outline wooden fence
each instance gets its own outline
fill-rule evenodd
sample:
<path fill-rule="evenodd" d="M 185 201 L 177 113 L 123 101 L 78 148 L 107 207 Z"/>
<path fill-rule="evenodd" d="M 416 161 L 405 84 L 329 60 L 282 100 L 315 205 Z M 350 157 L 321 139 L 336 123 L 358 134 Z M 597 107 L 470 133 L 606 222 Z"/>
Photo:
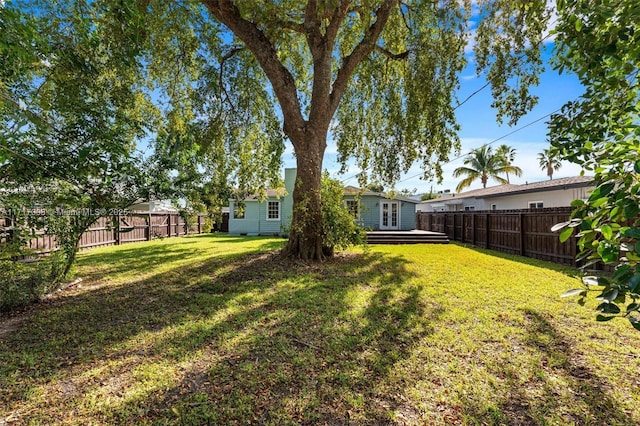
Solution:
<path fill-rule="evenodd" d="M 422 230 L 440 232 L 444 233 L 452 240 L 470 244 L 480 247 L 576 267 L 577 240 L 574 235 L 565 243 L 560 242 L 558 233 L 551 232 L 551 227 L 555 224 L 569 220 L 572 208 L 554 208 L 498 211 L 456 212 L 417 212 L 417 228 Z"/>
<path fill-rule="evenodd" d="M 136 212 L 131 214 L 100 217 L 82 236 L 80 242 L 80 248 L 85 249 L 104 246 L 118 245 L 142 241 L 149 241 L 156 238 L 164 238 L 182 236 L 192 234 L 202 234 L 206 216 L 202 214 L 197 216 L 197 221 L 188 227 L 183 218 L 178 213 L 166 212 Z M 45 254 L 57 249 L 54 235 L 47 235 L 44 230 L 38 230 L 35 237 L 30 242 L 30 248 L 37 252 Z M 212 231 L 228 229 L 228 217 L 225 225 L 224 217 L 222 224 L 214 224 Z M 6 218 L 0 218 L 0 225 L 10 229 L 12 223 Z M 120 223 L 120 230 L 113 225 Z"/>

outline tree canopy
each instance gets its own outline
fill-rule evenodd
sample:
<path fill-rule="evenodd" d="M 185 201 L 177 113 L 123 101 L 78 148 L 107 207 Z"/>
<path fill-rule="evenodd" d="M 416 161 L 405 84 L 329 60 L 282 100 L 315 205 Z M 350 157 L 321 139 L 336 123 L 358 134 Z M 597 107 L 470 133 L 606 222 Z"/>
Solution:
<path fill-rule="evenodd" d="M 70 102 L 91 100 L 104 111 L 122 111 L 128 104 L 157 139 L 156 150 L 167 158 L 177 160 L 180 167 L 205 161 L 210 172 L 229 179 L 231 185 L 243 190 L 257 189 L 278 181 L 285 138 L 292 142 L 298 167 L 292 230 L 286 254 L 309 259 L 322 259 L 323 250 L 320 185 L 323 158 L 330 130 L 336 142 L 343 168 L 352 160 L 368 175 L 391 184 L 416 161 L 420 161 L 426 176 L 442 176 L 441 163 L 460 147 L 455 112 L 458 73 L 467 65 L 465 49 L 473 44 L 478 73 L 485 73 L 492 89 L 498 118 L 514 123 L 537 102 L 528 90 L 541 70 L 540 45 L 550 14 L 546 1 L 538 0 L 524 3 L 501 0 L 427 2 L 423 1 L 369 0 L 354 2 L 349 0 L 256 2 L 243 0 L 162 1 L 150 0 L 40 1 L 18 0 L 7 3 L 5 9 L 25 11 L 25 19 L 48 18 L 42 28 L 51 53 L 40 58 L 47 65 L 33 82 L 55 70 L 62 73 L 58 85 L 73 84 L 75 78 L 92 79 L 94 67 L 106 71 L 95 81 L 96 93 L 79 92 Z M 77 63 L 60 61 L 55 51 L 59 39 L 74 39 Z M 2 85 L 12 100 L 23 99 L 16 85 Z M 82 116 L 76 128 L 101 122 Z M 109 117 L 115 124 L 125 117 Z M 87 69 L 77 69 L 77 64 L 87 64 Z M 142 120 L 143 111 L 151 116 Z"/>

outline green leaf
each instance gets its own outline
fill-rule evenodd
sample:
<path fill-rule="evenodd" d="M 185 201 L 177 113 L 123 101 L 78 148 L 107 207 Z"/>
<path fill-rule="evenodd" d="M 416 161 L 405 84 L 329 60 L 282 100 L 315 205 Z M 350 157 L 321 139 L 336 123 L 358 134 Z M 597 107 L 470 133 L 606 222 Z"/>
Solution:
<path fill-rule="evenodd" d="M 616 317 L 612 316 L 607 316 L 600 314 L 599 313 L 596 317 L 596 321 L 601 322 L 603 322 L 608 321 Z"/>
<path fill-rule="evenodd" d="M 632 303 L 627 306 L 626 311 L 628 313 L 635 311 L 638 311 L 640 308 L 640 304 L 638 303 Z"/>
<path fill-rule="evenodd" d="M 640 211 L 640 207 L 635 203 L 630 203 L 625 206 L 624 211 L 624 217 L 627 219 L 632 219 L 636 217 Z"/>
<path fill-rule="evenodd" d="M 590 199 L 590 203 L 591 207 L 598 208 L 602 206 L 608 202 L 610 200 L 606 197 L 600 197 L 602 198 L 597 198 L 592 201 Z"/>
<path fill-rule="evenodd" d="M 612 191 L 615 186 L 615 182 L 608 182 L 599 186 L 593 191 L 588 200 L 590 202 L 594 201 L 603 197 L 605 197 Z"/>
<path fill-rule="evenodd" d="M 627 284 L 630 292 L 640 294 L 640 273 L 636 273 L 635 275 L 628 280 Z"/>
<path fill-rule="evenodd" d="M 635 329 L 640 331 L 640 320 L 634 317 L 629 317 L 629 321 L 630 321 L 632 325 Z"/>
<path fill-rule="evenodd" d="M 619 314 L 622 310 L 616 305 L 617 304 L 604 302 L 602 303 L 596 307 L 596 310 L 607 314 Z"/>
<path fill-rule="evenodd" d="M 571 227 L 567 227 L 560 233 L 559 240 L 562 242 L 566 242 L 571 236 L 572 235 L 575 228 Z"/>
<path fill-rule="evenodd" d="M 607 240 L 611 240 L 613 236 L 613 231 L 610 225 L 606 224 L 601 226 L 600 231 L 605 239 Z"/>
<path fill-rule="evenodd" d="M 582 296 L 586 295 L 587 291 L 584 289 L 573 289 L 568 291 L 567 291 L 560 295 L 561 298 L 570 297 L 578 295 L 582 295 Z"/>
<path fill-rule="evenodd" d="M 631 238 L 640 240 L 640 228 L 629 228 L 627 229 L 626 229 L 623 235 L 628 238 Z"/>
<path fill-rule="evenodd" d="M 601 300 L 606 302 L 604 303 L 611 303 L 613 300 L 617 298 L 619 291 L 616 289 L 612 289 L 602 293 L 600 296 L 596 297 L 596 300 Z"/>
<path fill-rule="evenodd" d="M 640 160 L 637 160 L 634 164 L 634 170 L 636 173 L 640 173 Z"/>
<path fill-rule="evenodd" d="M 582 28 L 582 22 L 579 18 L 575 20 L 574 25 L 575 28 L 577 32 L 580 32 Z"/>
<path fill-rule="evenodd" d="M 597 252 L 603 262 L 607 264 L 616 262 L 619 257 L 619 252 L 617 247 L 613 245 L 606 242 L 600 242 L 597 248 Z"/>

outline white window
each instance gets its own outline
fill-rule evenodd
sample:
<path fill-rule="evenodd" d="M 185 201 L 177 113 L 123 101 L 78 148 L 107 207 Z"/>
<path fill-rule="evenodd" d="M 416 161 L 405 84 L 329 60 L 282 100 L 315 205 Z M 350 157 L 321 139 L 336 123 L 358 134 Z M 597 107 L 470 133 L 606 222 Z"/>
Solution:
<path fill-rule="evenodd" d="M 543 202 L 541 201 L 535 201 L 533 202 L 529 202 L 528 204 L 530 209 L 541 208 L 543 208 Z"/>
<path fill-rule="evenodd" d="M 354 200 L 347 200 L 346 203 L 347 208 L 350 213 L 353 217 L 357 219 L 359 216 L 359 205 L 358 201 Z"/>
<path fill-rule="evenodd" d="M 473 211 L 475 210 L 475 206 L 465 206 L 464 210 L 467 211 Z"/>
<path fill-rule="evenodd" d="M 245 207 L 244 203 L 242 203 L 236 202 L 238 203 L 234 203 L 233 218 L 236 219 L 244 219 L 245 217 Z"/>
<path fill-rule="evenodd" d="M 280 218 L 280 202 L 278 201 L 268 201 L 267 206 L 267 220 L 279 220 Z"/>

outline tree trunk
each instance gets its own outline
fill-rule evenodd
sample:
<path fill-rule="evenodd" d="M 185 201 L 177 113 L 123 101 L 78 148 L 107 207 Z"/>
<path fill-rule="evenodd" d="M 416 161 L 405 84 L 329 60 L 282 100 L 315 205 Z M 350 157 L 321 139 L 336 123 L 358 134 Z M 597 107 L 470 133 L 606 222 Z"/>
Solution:
<path fill-rule="evenodd" d="M 288 243 L 283 252 L 284 256 L 313 261 L 322 261 L 327 255 L 331 256 L 331 251 L 323 250 L 323 240 L 322 217 L 320 189 L 321 189 L 322 163 L 326 142 L 326 136 L 322 136 L 323 132 L 311 136 L 305 132 L 306 140 L 298 141 L 292 140 L 296 149 L 297 174 L 293 194 L 293 212 Z"/>

